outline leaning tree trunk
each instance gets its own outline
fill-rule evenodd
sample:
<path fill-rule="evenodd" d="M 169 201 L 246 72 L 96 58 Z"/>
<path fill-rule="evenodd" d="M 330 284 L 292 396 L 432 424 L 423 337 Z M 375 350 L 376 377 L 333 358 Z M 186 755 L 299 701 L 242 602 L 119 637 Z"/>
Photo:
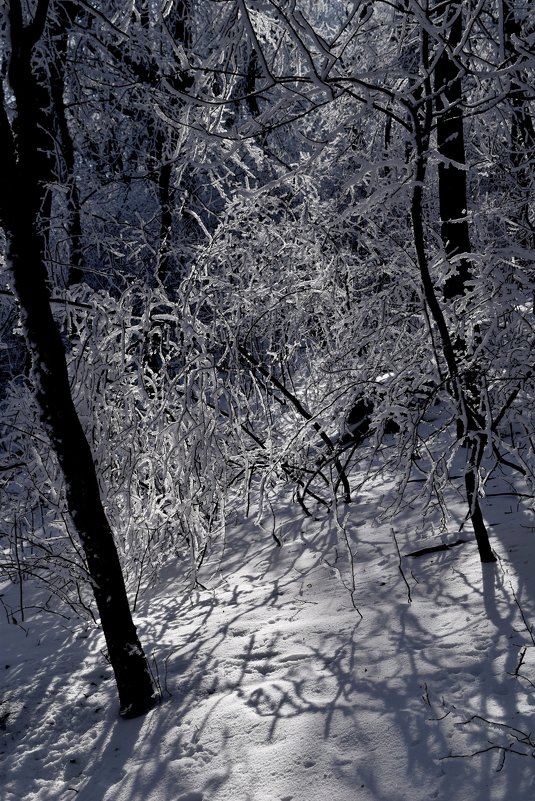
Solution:
<path fill-rule="evenodd" d="M 20 0 L 11 0 L 9 8 L 11 35 L 11 57 L 9 67 L 9 79 L 15 102 L 15 114 L 11 121 L 7 114 L 3 88 L 0 80 L 0 149 L 3 165 L 3 178 L 0 190 L 0 223 L 4 230 L 7 244 L 7 265 L 18 302 L 27 346 L 32 359 L 32 379 L 42 419 L 65 479 L 67 505 L 82 545 L 119 694 L 121 716 L 133 717 L 143 714 L 154 706 L 156 698 L 147 662 L 132 619 L 121 568 L 111 528 L 103 507 L 92 453 L 73 404 L 65 354 L 60 333 L 52 316 L 46 269 L 46 227 L 41 217 L 48 189 L 49 163 L 42 151 L 47 149 L 50 133 L 41 125 L 45 116 L 37 101 L 46 95 L 37 84 L 32 67 L 33 50 L 44 29 L 48 4 L 46 0 L 39 2 L 34 21 L 23 27 Z"/>
<path fill-rule="evenodd" d="M 145 713 L 154 705 L 154 693 L 147 663 L 132 620 L 121 568 L 111 529 L 102 504 L 92 454 L 72 401 L 65 355 L 60 335 L 51 313 L 40 242 L 35 230 L 35 222 L 25 210 L 23 204 L 12 200 L 16 217 L 5 229 L 8 246 L 8 263 L 20 309 L 27 345 L 32 358 L 32 377 L 42 418 L 65 478 L 67 505 L 83 547 L 112 667 L 114 671 L 120 698 L 120 715 L 132 717 Z"/>

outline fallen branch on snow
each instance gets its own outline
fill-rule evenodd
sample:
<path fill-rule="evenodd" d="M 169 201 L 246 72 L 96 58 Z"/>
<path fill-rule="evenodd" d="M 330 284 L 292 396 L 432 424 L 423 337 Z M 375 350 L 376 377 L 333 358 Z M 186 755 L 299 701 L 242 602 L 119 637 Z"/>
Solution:
<path fill-rule="evenodd" d="M 444 543 L 439 545 L 423 548 L 410 553 L 406 554 L 407 557 L 418 557 L 432 553 L 449 550 L 454 547 L 458 546 L 467 542 L 467 540 L 460 539 L 453 543 Z"/>

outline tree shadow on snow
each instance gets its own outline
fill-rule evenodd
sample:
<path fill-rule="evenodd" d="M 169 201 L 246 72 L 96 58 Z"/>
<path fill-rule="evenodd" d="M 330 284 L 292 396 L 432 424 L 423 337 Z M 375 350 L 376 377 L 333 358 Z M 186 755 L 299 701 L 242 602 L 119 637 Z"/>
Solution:
<path fill-rule="evenodd" d="M 467 555 L 459 549 L 432 555 L 416 562 L 401 561 L 413 595 L 410 605 L 389 531 L 346 520 L 347 541 L 330 519 L 306 523 L 287 514 L 284 548 L 276 548 L 268 532 L 247 525 L 241 534 L 230 539 L 217 569 L 208 564 L 200 581 L 213 589 L 171 592 L 171 583 L 139 607 L 140 633 L 163 694 L 163 704 L 141 719 L 126 722 L 116 719 L 113 682 L 95 677 L 95 700 L 104 707 L 89 713 L 92 701 L 72 715 L 72 741 L 63 758 L 64 792 L 70 787 L 78 801 L 152 801 L 204 801 L 231 797 L 244 801 L 266 801 L 265 788 L 270 786 L 273 799 L 305 799 L 321 791 L 338 801 L 428 801 L 433 798 L 446 801 L 499 801 L 527 796 L 532 774 L 528 760 L 508 754 L 503 765 L 499 749 L 474 754 L 489 742 L 489 730 L 471 716 L 493 719 L 526 702 L 526 690 L 514 675 L 518 651 L 506 644 L 517 635 L 518 609 L 507 602 L 505 580 L 498 567 L 483 572 L 483 582 L 468 578 L 477 572 L 465 569 Z M 51 685 L 37 687 L 37 692 L 60 691 Z M 58 671 L 62 655 L 49 668 Z M 353 574 L 347 543 L 354 557 Z"/>

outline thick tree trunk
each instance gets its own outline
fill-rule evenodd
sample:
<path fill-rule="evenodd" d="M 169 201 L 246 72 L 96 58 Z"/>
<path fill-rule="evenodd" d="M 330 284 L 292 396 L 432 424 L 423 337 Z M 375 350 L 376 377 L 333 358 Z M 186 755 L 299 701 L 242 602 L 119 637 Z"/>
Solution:
<path fill-rule="evenodd" d="M 36 12 L 34 23 L 23 27 L 19 2 L 10 3 L 10 21 L 12 50 L 9 69 L 9 79 L 17 99 L 17 116 L 13 126 L 23 148 L 26 128 L 32 127 L 33 151 L 25 153 L 33 163 L 39 198 L 35 197 L 45 253 L 48 254 L 50 243 L 50 217 L 52 206 L 54 184 L 61 182 L 67 186 L 65 226 L 69 235 L 69 263 L 67 283 L 81 280 L 84 263 L 81 244 L 80 200 L 74 178 L 74 146 L 68 125 L 63 93 L 68 36 L 76 14 L 76 6 L 69 0 L 57 3 L 49 24 L 45 26 L 47 3 L 43 0 L 37 5 L 43 13 Z M 37 42 L 36 36 L 43 35 L 45 31 L 51 48 L 47 58 L 34 58 Z"/>
<path fill-rule="evenodd" d="M 102 504 L 92 453 L 73 404 L 65 355 L 60 333 L 52 316 L 45 261 L 47 233 L 43 212 L 47 210 L 47 195 L 50 170 L 48 145 L 51 133 L 47 128 L 45 110 L 39 107 L 39 100 L 50 96 L 39 85 L 32 70 L 32 51 L 45 23 L 48 2 L 39 3 L 34 23 L 23 28 L 20 3 L 12 0 L 10 7 L 11 39 L 12 49 L 9 76 L 16 107 L 12 128 L 7 114 L 3 89 L 0 82 L 0 146 L 3 162 L 3 180 L 0 192 L 0 221 L 5 233 L 7 245 L 7 263 L 20 307 L 21 319 L 29 352 L 32 359 L 32 378 L 43 424 L 47 432 L 65 478 L 67 505 L 83 547 L 112 667 L 114 671 L 120 698 L 120 714 L 126 718 L 141 715 L 154 706 L 155 695 L 147 663 L 131 616 L 121 568 L 111 529 Z"/>

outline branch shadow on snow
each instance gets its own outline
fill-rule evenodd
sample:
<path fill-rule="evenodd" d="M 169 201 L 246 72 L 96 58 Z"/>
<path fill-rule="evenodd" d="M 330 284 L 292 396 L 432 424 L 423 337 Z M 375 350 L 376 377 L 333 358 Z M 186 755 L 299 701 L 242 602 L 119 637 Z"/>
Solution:
<path fill-rule="evenodd" d="M 507 582 L 499 567 L 485 566 L 482 581 L 476 553 L 461 548 L 402 562 L 414 597 L 410 605 L 399 571 L 398 556 L 386 527 L 372 528 L 353 519 L 344 522 L 355 561 L 355 587 L 351 585 L 350 558 L 333 520 L 293 528 L 289 519 L 284 548 L 276 548 L 267 534 L 251 528 L 228 543 L 217 570 L 207 563 L 203 584 L 212 576 L 213 590 L 172 591 L 173 574 L 140 609 L 140 632 L 163 692 L 163 704 L 142 719 L 127 722 L 116 719 L 113 683 L 94 674 L 94 701 L 73 708 L 66 730 L 72 736 L 47 763 L 47 780 L 53 783 L 52 768 L 61 766 L 64 785 L 80 801 L 129 801 L 140 798 L 162 801 L 207 801 L 223 797 L 265 801 L 262 788 L 272 786 L 274 799 L 309 797 L 320 790 L 342 801 L 358 796 L 359 801 L 426 801 L 436 799 L 485 801 L 527 796 L 531 778 L 528 761 L 509 754 L 500 770 L 500 752 L 478 753 L 490 733 L 482 726 L 468 725 L 472 715 L 510 720 L 510 710 L 526 708 L 527 690 L 514 675 L 517 662 L 518 609 L 510 603 Z M 31 751 L 16 770 L 33 772 Z M 47 667 L 54 676 L 64 655 L 59 652 Z M 360 620 L 351 603 L 351 588 L 363 616 Z M 80 661 L 69 668 L 89 674 Z M 402 773 L 406 778 L 403 788 L 394 784 Z M 61 692 L 57 682 L 50 691 Z M 46 695 L 43 683 L 36 689 Z"/>
<path fill-rule="evenodd" d="M 100 652 L 100 638 L 96 638 L 90 628 L 76 621 L 60 622 L 57 615 L 34 617 L 29 615 L 22 626 L 4 626 L 2 632 L 2 680 L 1 699 L 8 716 L 0 735 L 0 750 L 3 762 L 0 779 L 8 798 L 53 798 L 61 785 L 67 799 L 75 795 L 67 790 L 78 774 L 90 768 L 91 752 L 100 748 L 107 738 L 101 724 L 104 719 L 117 713 L 118 708 L 112 671 Z"/>
<path fill-rule="evenodd" d="M 359 792 L 359 800 L 464 798 L 468 790 L 475 801 L 519 796 L 530 786 L 529 764 L 519 769 L 512 756 L 496 778 L 501 756 L 495 751 L 476 754 L 489 739 L 486 731 L 465 726 L 471 715 L 505 718 L 527 695 L 513 675 L 517 653 L 508 646 L 518 620 L 497 569 L 484 570 L 482 583 L 467 576 L 480 574 L 475 551 L 468 557 L 477 563 L 473 572 L 462 569 L 468 556 L 450 552 L 435 554 L 412 568 L 413 604 L 408 604 L 392 544 L 384 531 L 349 530 L 357 559 L 356 596 L 364 617 L 361 621 L 350 606 L 348 557 L 328 522 L 278 548 L 256 544 L 227 553 L 227 578 L 216 592 L 199 592 L 195 600 L 183 598 L 170 602 L 152 636 L 156 648 L 162 648 L 167 636 L 175 647 L 167 662 L 168 686 L 173 696 L 151 717 L 142 739 L 152 752 L 152 776 L 140 770 L 135 790 L 147 798 L 157 783 L 159 799 L 175 799 L 177 785 L 184 798 L 211 798 L 219 791 L 260 800 L 252 788 L 265 782 L 264 755 L 285 763 L 277 777 L 279 794 L 300 798 L 319 782 L 341 799 Z M 399 776 L 402 763 L 407 786 L 394 787 L 390 778 Z M 174 782 L 162 777 L 172 764 Z M 436 780 L 430 792 L 430 776 Z"/>

